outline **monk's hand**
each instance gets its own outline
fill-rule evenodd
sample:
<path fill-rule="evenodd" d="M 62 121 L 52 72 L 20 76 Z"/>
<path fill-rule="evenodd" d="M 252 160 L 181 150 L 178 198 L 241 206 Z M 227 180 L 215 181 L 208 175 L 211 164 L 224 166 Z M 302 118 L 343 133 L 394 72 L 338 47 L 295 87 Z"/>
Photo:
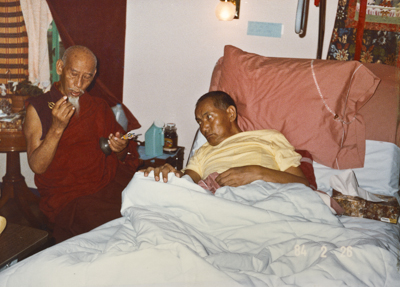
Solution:
<path fill-rule="evenodd" d="M 163 179 L 163 182 L 168 182 L 168 173 L 172 172 L 179 178 L 183 176 L 183 173 L 180 171 L 176 169 L 169 164 L 164 164 L 163 166 L 154 168 L 153 167 L 149 167 L 146 169 L 139 170 L 140 172 L 144 172 L 144 176 L 147 177 L 151 171 L 154 171 L 154 177 L 156 181 L 159 181 L 160 179 L 160 172 Z"/>
<path fill-rule="evenodd" d="M 113 152 L 118 153 L 122 152 L 123 150 L 127 148 L 129 141 L 128 139 L 123 139 L 121 138 L 122 136 L 120 132 L 116 132 L 116 134 L 115 135 L 111 134 L 109 135 L 108 140 L 109 146 Z"/>
<path fill-rule="evenodd" d="M 252 166 L 247 166 L 231 168 L 222 173 L 216 178 L 216 182 L 221 186 L 229 186 L 236 187 L 248 184 L 256 180 L 263 179 L 265 173 L 267 169 L 263 167 L 255 165 L 250 165 Z"/>
<path fill-rule="evenodd" d="M 53 128 L 62 132 L 64 131 L 68 124 L 75 111 L 75 107 L 70 103 L 68 102 L 68 98 L 64 95 L 61 99 L 56 102 L 52 110 L 52 124 Z"/>

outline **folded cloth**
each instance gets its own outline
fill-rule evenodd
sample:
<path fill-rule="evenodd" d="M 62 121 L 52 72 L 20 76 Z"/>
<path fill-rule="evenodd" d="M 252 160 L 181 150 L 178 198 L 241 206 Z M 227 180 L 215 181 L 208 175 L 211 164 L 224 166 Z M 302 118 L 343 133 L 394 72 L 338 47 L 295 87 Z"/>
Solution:
<path fill-rule="evenodd" d="M 208 190 L 214 194 L 215 194 L 216 190 L 221 187 L 216 181 L 216 177 L 218 177 L 219 173 L 215 172 L 207 176 L 208 177 L 203 180 L 201 180 L 198 182 L 198 186 L 199 185 L 205 189 Z"/>

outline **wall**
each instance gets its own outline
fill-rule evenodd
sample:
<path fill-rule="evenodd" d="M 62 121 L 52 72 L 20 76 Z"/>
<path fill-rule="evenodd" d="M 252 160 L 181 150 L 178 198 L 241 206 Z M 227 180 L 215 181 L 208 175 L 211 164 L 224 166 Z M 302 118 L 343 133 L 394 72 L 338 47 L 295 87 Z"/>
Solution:
<path fill-rule="evenodd" d="M 125 58 L 124 102 L 139 120 L 143 127 L 136 132 L 143 134 L 139 139 L 144 141 L 144 133 L 154 120 L 159 119 L 177 124 L 180 145 L 185 147 L 185 163 L 197 128 L 194 118 L 194 106 L 197 98 L 208 91 L 212 70 L 215 63 L 223 54 L 223 49 L 226 44 L 234 45 L 246 51 L 269 56 L 283 57 L 316 58 L 319 9 L 314 6 L 314 1 L 310 1 L 307 31 L 305 37 L 300 38 L 294 31 L 297 0 L 241 0 L 240 19 L 229 22 L 221 22 L 215 17 L 214 10 L 219 0 L 203 0 L 199 1 L 177 0 L 170 1 L 152 0 L 127 0 L 127 28 Z M 283 23 L 284 31 L 281 38 L 273 38 L 247 35 L 248 21 Z M 327 2 L 327 17 L 323 58 L 325 58 L 328 44 L 332 30 L 337 6 L 337 0 L 332 0 Z M 30 187 L 34 187 L 33 175 L 27 164 L 26 153 L 21 153 L 21 171 Z M 5 175 L 5 154 L 0 154 L 0 175 Z"/>
<path fill-rule="evenodd" d="M 194 117 L 194 106 L 197 99 L 208 91 L 212 71 L 215 63 L 223 54 L 223 47 L 228 44 L 237 46 L 243 50 L 269 56 L 284 57 L 315 58 L 317 49 L 319 8 L 314 6 L 314 1 L 310 1 L 307 34 L 301 39 L 294 31 L 297 0 L 261 0 L 241 1 L 240 19 L 229 22 L 221 22 L 215 17 L 214 10 L 219 0 L 188 1 L 184 0 L 164 1 L 128 0 L 127 33 L 125 62 L 124 101 L 143 126 L 138 132 L 143 134 L 142 141 L 145 132 L 156 118 L 168 122 L 175 122 L 178 128 L 179 144 L 186 148 L 185 155 L 188 155 L 197 127 Z M 281 38 L 271 38 L 247 35 L 248 20 L 284 24 L 284 32 Z M 323 58 L 326 58 L 328 44 L 332 32 L 338 1 L 330 0 L 327 6 L 327 21 Z"/>

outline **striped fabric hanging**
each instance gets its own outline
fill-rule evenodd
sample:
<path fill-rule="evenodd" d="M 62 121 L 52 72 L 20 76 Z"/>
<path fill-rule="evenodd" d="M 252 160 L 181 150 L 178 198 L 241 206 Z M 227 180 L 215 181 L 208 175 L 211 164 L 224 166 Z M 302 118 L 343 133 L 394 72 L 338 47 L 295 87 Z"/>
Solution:
<path fill-rule="evenodd" d="M 28 38 L 23 16 L 19 0 L 0 0 L 0 84 L 6 84 L 10 81 L 15 82 L 20 82 L 28 79 Z"/>

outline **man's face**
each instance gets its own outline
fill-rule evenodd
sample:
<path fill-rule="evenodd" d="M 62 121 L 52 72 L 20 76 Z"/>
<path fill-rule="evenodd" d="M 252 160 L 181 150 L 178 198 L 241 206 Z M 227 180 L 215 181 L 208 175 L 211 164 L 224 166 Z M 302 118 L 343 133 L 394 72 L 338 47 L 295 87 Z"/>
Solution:
<path fill-rule="evenodd" d="M 201 133 L 205 136 L 210 145 L 215 146 L 217 145 L 227 138 L 233 135 L 232 128 L 232 119 L 231 115 L 228 110 L 222 110 L 214 106 L 214 103 L 212 99 L 206 99 L 199 103 L 195 111 L 195 117 L 198 124 L 199 124 Z"/>
<path fill-rule="evenodd" d="M 96 72 L 95 64 L 93 59 L 86 53 L 81 51 L 76 51 L 68 57 L 65 64 L 61 59 L 57 61 L 57 72 L 60 76 L 60 92 L 64 95 L 69 97 L 80 97 L 85 91 L 88 87 L 92 81 Z"/>

